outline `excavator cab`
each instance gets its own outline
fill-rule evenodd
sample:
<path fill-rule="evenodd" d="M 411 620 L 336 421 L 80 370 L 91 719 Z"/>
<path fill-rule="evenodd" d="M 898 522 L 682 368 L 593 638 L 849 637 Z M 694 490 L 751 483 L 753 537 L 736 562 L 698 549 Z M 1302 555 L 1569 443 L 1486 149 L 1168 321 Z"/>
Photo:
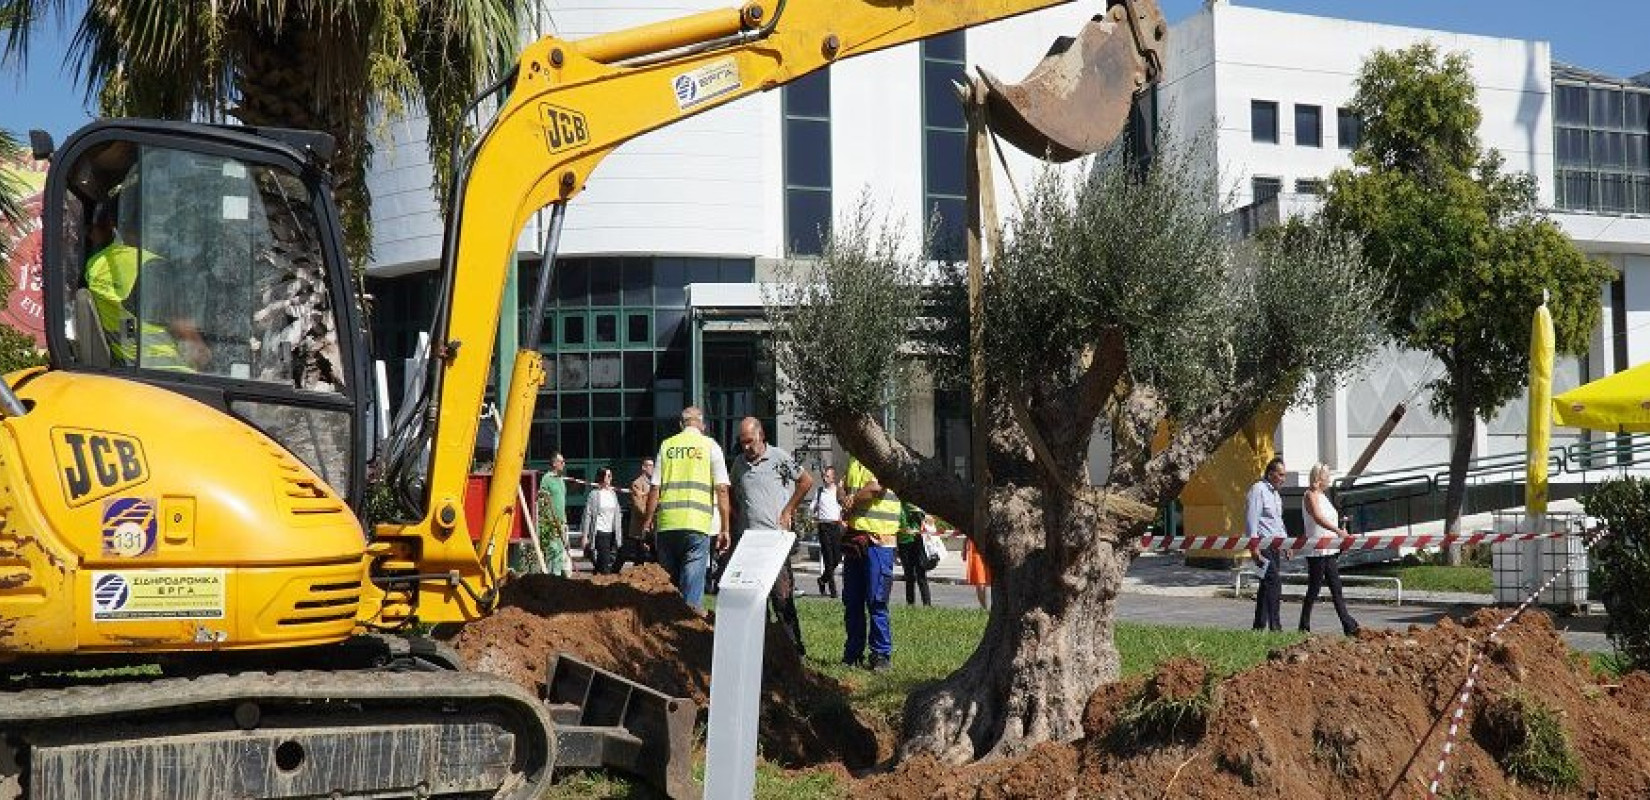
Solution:
<path fill-rule="evenodd" d="M 167 388 L 245 421 L 276 440 L 355 506 L 360 496 L 367 448 L 364 338 L 357 322 L 323 167 L 333 145 L 325 134 L 212 127 L 152 121 L 113 120 L 86 127 L 55 154 L 45 214 L 45 270 L 49 349 L 54 366 L 70 371 L 106 374 Z"/>

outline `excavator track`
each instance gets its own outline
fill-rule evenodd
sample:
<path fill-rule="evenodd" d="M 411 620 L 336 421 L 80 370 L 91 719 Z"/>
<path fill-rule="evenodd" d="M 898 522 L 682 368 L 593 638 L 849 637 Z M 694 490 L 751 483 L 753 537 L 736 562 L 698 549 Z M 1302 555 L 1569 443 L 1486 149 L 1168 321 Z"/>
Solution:
<path fill-rule="evenodd" d="M 549 781 L 557 742 L 543 703 L 512 683 L 479 672 L 362 670 L 224 674 L 0 693 L 0 800 L 84 800 L 91 797 L 130 800 L 195 800 L 331 798 L 479 798 L 521 800 L 537 795 Z"/>

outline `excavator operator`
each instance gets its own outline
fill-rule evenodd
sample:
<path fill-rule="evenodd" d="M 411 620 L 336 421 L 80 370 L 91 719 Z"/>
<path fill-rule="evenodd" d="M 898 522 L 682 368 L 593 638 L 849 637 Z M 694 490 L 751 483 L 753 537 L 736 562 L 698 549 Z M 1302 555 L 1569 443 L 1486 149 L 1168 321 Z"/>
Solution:
<path fill-rule="evenodd" d="M 175 316 L 163 325 L 142 320 L 130 306 L 141 272 L 163 261 L 158 255 L 126 243 L 121 235 L 118 223 L 118 203 L 112 199 L 96 205 L 87 237 L 89 255 L 84 276 L 99 326 L 108 342 L 111 364 L 179 371 L 196 371 L 208 359 L 206 346 L 194 322 L 184 316 Z"/>

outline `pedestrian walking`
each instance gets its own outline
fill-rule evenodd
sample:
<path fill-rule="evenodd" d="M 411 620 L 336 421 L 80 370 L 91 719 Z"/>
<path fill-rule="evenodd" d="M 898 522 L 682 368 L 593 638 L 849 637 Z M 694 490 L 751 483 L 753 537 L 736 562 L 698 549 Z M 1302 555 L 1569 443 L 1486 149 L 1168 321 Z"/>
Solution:
<path fill-rule="evenodd" d="M 615 569 L 622 569 L 627 562 L 639 566 L 654 560 L 648 536 L 642 530 L 655 468 L 654 459 L 646 458 L 641 462 L 640 471 L 628 485 L 629 507 L 623 537 Z"/>
<path fill-rule="evenodd" d="M 856 459 L 851 459 L 845 481 L 847 526 L 849 531 L 843 541 L 842 549 L 844 620 L 846 635 L 843 663 L 853 665 L 864 663 L 875 672 L 890 669 L 893 643 L 888 607 L 893 581 L 896 536 L 899 529 L 901 504 L 895 493 L 884 488 L 873 473 Z M 864 660 L 867 643 L 870 651 L 869 661 Z"/>
<path fill-rule="evenodd" d="M 1286 471 L 1282 457 L 1274 457 L 1268 463 L 1262 476 L 1247 492 L 1245 522 L 1248 539 L 1248 550 L 1257 565 L 1261 578 L 1257 591 L 1253 630 L 1281 631 L 1280 615 L 1281 597 L 1282 542 L 1286 533 L 1282 518 L 1282 504 L 1279 490 L 1285 479 Z"/>
<path fill-rule="evenodd" d="M 923 524 L 926 514 L 917 506 L 905 502 L 902 506 L 902 521 L 897 537 L 896 551 L 903 575 L 907 605 L 914 605 L 919 590 L 923 606 L 932 606 L 927 573 L 928 556 L 922 538 Z"/>
<path fill-rule="evenodd" d="M 822 572 L 817 581 L 820 595 L 837 598 L 836 572 L 841 561 L 841 539 L 843 535 L 842 512 L 844 501 L 842 488 L 838 481 L 836 467 L 827 464 L 822 471 L 822 483 L 815 488 L 811 510 L 816 524 L 816 535 L 821 557 Z"/>
<path fill-rule="evenodd" d="M 738 439 L 741 455 L 733 461 L 732 484 L 737 521 L 734 549 L 748 530 L 790 530 L 796 510 L 814 485 L 814 479 L 786 450 L 766 442 L 764 429 L 760 421 L 748 416 L 738 426 Z M 790 637 L 798 653 L 806 654 L 795 601 L 795 580 L 788 555 L 770 591 L 769 600 L 773 613 Z"/>
<path fill-rule="evenodd" d="M 1358 631 L 1359 625 L 1349 612 L 1344 599 L 1341 579 L 1338 572 L 1339 549 L 1338 542 L 1336 547 L 1307 551 L 1308 583 L 1300 617 L 1299 631 L 1310 632 L 1310 619 L 1313 606 L 1323 586 L 1327 585 L 1344 634 L 1351 637 Z M 1329 478 L 1329 468 L 1323 463 L 1314 464 L 1309 474 L 1309 486 L 1303 498 L 1305 541 L 1309 543 L 1325 536 L 1348 536 L 1347 530 L 1340 523 L 1336 510 L 1326 494 Z"/>
<path fill-rule="evenodd" d="M 567 529 L 565 459 L 560 452 L 552 454 L 550 470 L 540 479 L 538 502 L 538 527 L 541 544 L 546 559 L 548 574 L 562 576 L 569 574 L 569 551 L 567 539 Z"/>
<path fill-rule="evenodd" d="M 617 574 L 618 543 L 621 509 L 617 494 L 613 487 L 613 469 L 606 467 L 597 468 L 587 498 L 582 523 L 582 533 L 584 540 L 593 550 L 593 571 L 597 574 Z"/>
<path fill-rule="evenodd" d="M 727 465 L 720 445 L 703 433 L 704 423 L 702 411 L 693 405 L 683 409 L 680 418 L 681 432 L 663 441 L 657 457 L 658 473 L 649 492 L 643 531 L 655 531 L 659 561 L 690 607 L 701 610 L 707 568 L 714 538 L 717 552 L 725 551 L 730 543 L 727 525 L 730 518 Z M 713 530 L 713 511 L 721 514 Z"/>

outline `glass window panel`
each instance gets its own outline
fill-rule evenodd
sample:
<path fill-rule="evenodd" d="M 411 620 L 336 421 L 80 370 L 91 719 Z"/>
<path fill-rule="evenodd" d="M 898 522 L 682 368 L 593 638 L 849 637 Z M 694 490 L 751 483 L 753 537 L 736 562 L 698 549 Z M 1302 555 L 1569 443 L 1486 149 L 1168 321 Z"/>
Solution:
<path fill-rule="evenodd" d="M 584 313 L 575 313 L 562 316 L 562 344 L 567 345 L 581 345 L 586 343 L 586 319 Z"/>
<path fill-rule="evenodd" d="M 830 70 L 817 70 L 787 85 L 784 90 L 784 113 L 788 116 L 805 116 L 827 118 L 830 114 Z"/>
<path fill-rule="evenodd" d="M 1256 142 L 1277 143 L 1278 139 L 1278 104 L 1273 101 L 1251 100 L 1251 120 L 1252 140 Z"/>
<path fill-rule="evenodd" d="M 686 353 L 684 349 L 673 349 L 659 353 L 656 377 L 660 380 L 684 380 L 686 376 Z"/>
<path fill-rule="evenodd" d="M 566 392 L 561 395 L 562 406 L 560 418 L 564 420 L 582 420 L 590 417 L 590 410 L 589 395 L 581 391 L 579 392 Z"/>
<path fill-rule="evenodd" d="M 621 395 L 617 392 L 596 392 L 591 395 L 591 405 L 590 416 L 597 418 L 615 418 L 621 416 Z"/>
<path fill-rule="evenodd" d="M 654 415 L 659 421 L 660 431 L 671 431 L 665 435 L 671 435 L 679 430 L 678 419 L 684 406 L 683 393 L 679 390 L 661 390 L 655 393 Z"/>
<path fill-rule="evenodd" d="M 1591 124 L 1595 127 L 1603 127 L 1620 128 L 1623 122 L 1622 92 L 1614 89 L 1600 88 L 1591 88 L 1589 92 L 1589 100 Z"/>
<path fill-rule="evenodd" d="M 787 185 L 824 188 L 831 187 L 831 139 L 829 123 L 811 120 L 789 119 L 785 121 L 785 181 Z"/>
<path fill-rule="evenodd" d="M 553 391 L 541 391 L 534 407 L 534 422 L 540 422 L 554 419 L 557 415 L 557 394 Z"/>
<path fill-rule="evenodd" d="M 1635 212 L 1641 214 L 1650 214 L 1650 176 L 1640 176 L 1633 179 L 1634 186 Z"/>
<path fill-rule="evenodd" d="M 1318 195 L 1322 193 L 1323 184 L 1321 180 L 1315 179 L 1298 179 L 1295 183 L 1295 190 L 1297 194 Z"/>
<path fill-rule="evenodd" d="M 626 343 L 631 344 L 648 345 L 651 340 L 651 319 L 648 313 L 632 313 L 627 316 L 627 332 Z"/>
<path fill-rule="evenodd" d="M 1261 203 L 1276 196 L 1282 192 L 1282 182 L 1280 178 L 1256 176 L 1252 178 L 1253 203 Z"/>
<path fill-rule="evenodd" d="M 1643 171 L 1650 168 L 1650 137 L 1645 134 L 1629 134 L 1624 137 L 1625 147 L 1625 165 L 1630 169 L 1637 171 Z"/>
<path fill-rule="evenodd" d="M 556 378 L 555 389 L 583 389 L 588 387 L 589 376 L 587 356 L 580 354 L 561 354 L 558 358 L 556 366 Z"/>
<path fill-rule="evenodd" d="M 622 442 L 622 432 L 621 423 L 613 420 L 591 423 L 591 458 L 603 461 L 613 461 L 624 457 Z"/>
<path fill-rule="evenodd" d="M 926 59 L 946 59 L 954 61 L 962 61 L 966 59 L 966 39 L 964 31 L 957 31 L 943 35 L 922 40 L 922 57 Z"/>
<path fill-rule="evenodd" d="M 934 258 L 944 260 L 960 260 L 966 256 L 966 246 L 967 214 L 965 201 L 961 198 L 932 198 L 930 208 L 931 212 L 930 216 L 936 222 L 933 242 L 931 244 L 930 255 Z"/>
<path fill-rule="evenodd" d="M 1564 201 L 1567 207 L 1577 209 L 1592 209 L 1594 205 L 1592 194 L 1594 173 L 1581 171 L 1573 171 L 1564 174 Z"/>
<path fill-rule="evenodd" d="M 662 348 L 669 347 L 682 329 L 685 318 L 685 312 L 677 309 L 662 309 L 655 313 L 655 346 Z"/>
<path fill-rule="evenodd" d="M 716 283 L 719 279 L 719 261 L 714 259 L 688 259 L 687 264 L 687 280 L 688 284 L 699 283 Z"/>
<path fill-rule="evenodd" d="M 822 232 L 828 230 L 831 218 L 831 192 L 825 191 L 790 189 L 785 192 L 785 213 L 786 239 L 788 252 L 793 255 L 819 255 L 822 251 Z"/>
<path fill-rule="evenodd" d="M 653 377 L 653 355 L 651 351 L 631 351 L 623 354 L 624 372 L 624 384 L 627 388 L 638 389 L 644 389 L 651 386 Z"/>
<path fill-rule="evenodd" d="M 1584 125 L 1588 124 L 1588 100 L 1586 87 L 1559 84 L 1555 86 L 1557 123 Z"/>
<path fill-rule="evenodd" d="M 560 302 L 567 305 L 582 305 L 586 303 L 588 296 L 589 265 L 587 259 L 557 259 L 554 279 L 556 288 L 555 295 Z"/>
<path fill-rule="evenodd" d="M 599 313 L 594 316 L 594 342 L 598 344 L 618 344 L 618 315 L 614 313 Z"/>
<path fill-rule="evenodd" d="M 588 438 L 588 423 L 582 422 L 573 422 L 559 424 L 559 441 L 557 445 L 561 453 L 568 459 L 580 459 L 587 458 L 589 453 Z"/>
<path fill-rule="evenodd" d="M 1624 126 L 1630 131 L 1650 131 L 1650 93 L 1638 92 L 1627 92 L 1626 97 Z"/>
<path fill-rule="evenodd" d="M 651 261 L 644 258 L 624 258 L 621 267 L 624 305 L 641 306 L 651 305 L 651 295 L 653 272 Z"/>
<path fill-rule="evenodd" d="M 928 130 L 925 134 L 925 193 L 963 196 L 966 192 L 966 133 L 952 131 Z"/>
<path fill-rule="evenodd" d="M 1592 153 L 1592 161 L 1594 166 L 1608 167 L 1622 167 L 1625 156 L 1622 134 L 1615 132 L 1603 132 L 1595 131 L 1591 133 Z"/>
<path fill-rule="evenodd" d="M 612 258 L 592 259 L 590 270 L 590 306 L 611 306 L 618 305 L 620 301 L 621 259 Z"/>
<path fill-rule="evenodd" d="M 638 460 L 653 457 L 657 451 L 660 441 L 654 438 L 654 427 L 650 418 L 638 419 L 635 415 L 631 415 L 624 425 L 624 449 L 627 457 Z"/>
<path fill-rule="evenodd" d="M 628 419 L 634 419 L 646 417 L 651 417 L 652 405 L 652 393 L 645 391 L 626 391 L 623 396 L 623 403 L 622 416 Z"/>
<path fill-rule="evenodd" d="M 682 258 L 662 258 L 655 260 L 655 269 L 654 284 L 656 305 L 668 307 L 681 307 L 685 305 L 685 271 Z"/>
<path fill-rule="evenodd" d="M 623 370 L 620 353 L 599 353 L 591 356 L 589 370 L 590 378 L 589 383 L 592 388 L 619 388 L 622 384 Z"/>
<path fill-rule="evenodd" d="M 962 106 L 953 86 L 953 80 L 967 82 L 968 77 L 963 65 L 944 62 L 926 61 L 922 68 L 922 80 L 924 127 L 963 130 L 966 124 Z"/>
<path fill-rule="evenodd" d="M 754 281 L 754 261 L 747 259 L 727 259 L 722 262 L 721 277 L 722 282 L 731 283 L 749 283 Z"/>
<path fill-rule="evenodd" d="M 1341 149 L 1354 150 L 1361 141 L 1361 121 L 1354 112 L 1346 108 L 1337 108 L 1337 133 L 1338 145 Z"/>
<path fill-rule="evenodd" d="M 1558 128 L 1556 137 L 1557 141 L 1557 160 L 1560 165 L 1586 166 L 1588 162 L 1587 131 L 1569 128 Z"/>
<path fill-rule="evenodd" d="M 1321 147 L 1322 112 L 1320 107 L 1315 105 L 1302 105 L 1298 104 L 1294 106 L 1296 144 L 1300 146 Z"/>

